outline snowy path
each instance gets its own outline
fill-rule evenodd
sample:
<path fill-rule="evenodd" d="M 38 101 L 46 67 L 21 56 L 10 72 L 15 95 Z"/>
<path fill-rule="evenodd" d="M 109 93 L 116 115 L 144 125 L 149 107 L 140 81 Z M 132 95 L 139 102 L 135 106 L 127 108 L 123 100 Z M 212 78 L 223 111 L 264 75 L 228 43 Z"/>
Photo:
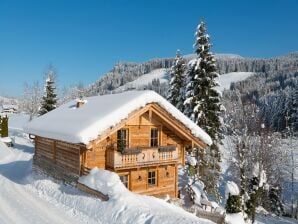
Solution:
<path fill-rule="evenodd" d="M 31 162 L 32 154 L 25 152 L 18 152 L 6 147 L 2 145 L 1 148 L 10 151 L 6 157 L 0 159 L 0 223 L 29 223 L 27 224 L 36 223 L 73 223 L 76 221 L 65 215 L 65 213 L 42 199 L 30 191 L 26 185 L 27 180 L 25 178 L 31 170 Z"/>

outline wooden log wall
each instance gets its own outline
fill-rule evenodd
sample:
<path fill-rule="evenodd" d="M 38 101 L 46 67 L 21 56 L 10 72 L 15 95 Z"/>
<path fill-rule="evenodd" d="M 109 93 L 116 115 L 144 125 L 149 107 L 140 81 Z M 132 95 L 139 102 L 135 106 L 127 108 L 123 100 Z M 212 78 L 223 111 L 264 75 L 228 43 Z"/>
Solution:
<path fill-rule="evenodd" d="M 119 176 L 124 175 L 129 175 L 129 190 L 137 193 L 155 196 L 159 197 L 163 197 L 168 194 L 172 197 L 177 197 L 177 167 L 175 163 L 171 165 L 146 167 L 138 169 L 126 170 L 117 171 Z M 156 171 L 156 186 L 148 186 L 148 171 Z"/>
<path fill-rule="evenodd" d="M 103 141 L 93 146 L 91 149 L 87 150 L 87 149 L 82 151 L 81 156 L 81 163 L 84 168 L 91 169 L 94 167 L 99 167 L 97 168 L 105 169 L 106 167 L 106 150 L 108 143 L 106 140 Z"/>
<path fill-rule="evenodd" d="M 64 142 L 36 136 L 35 139 L 35 148 L 34 163 L 38 165 L 41 168 L 45 170 L 50 170 L 53 172 L 57 172 L 57 175 L 61 174 L 61 176 L 68 175 L 79 176 L 81 168 L 80 165 L 80 150 L 81 146 L 78 144 L 73 144 Z M 52 169 L 56 167 L 56 171 Z"/>

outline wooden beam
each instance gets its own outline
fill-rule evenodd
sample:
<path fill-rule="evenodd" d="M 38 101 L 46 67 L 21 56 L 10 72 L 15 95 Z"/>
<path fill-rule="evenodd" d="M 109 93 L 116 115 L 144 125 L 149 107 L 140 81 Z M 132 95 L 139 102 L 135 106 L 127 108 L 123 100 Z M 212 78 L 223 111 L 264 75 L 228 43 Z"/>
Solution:
<path fill-rule="evenodd" d="M 152 119 L 152 111 L 149 107 L 149 120 L 151 123 Z"/>
<path fill-rule="evenodd" d="M 172 116 L 158 105 L 158 108 L 156 105 L 152 105 L 152 111 L 158 116 L 164 120 L 170 127 L 174 128 L 176 132 L 177 132 L 185 138 L 193 142 L 194 142 L 201 147 L 204 148 L 206 147 L 206 144 L 202 142 L 197 138 L 190 133 L 190 130 L 186 130 L 186 129 L 185 125 L 181 124 L 180 125 L 176 124 L 178 123 L 177 119 L 173 118 L 170 117 Z M 170 116 L 164 116 L 165 112 Z"/>

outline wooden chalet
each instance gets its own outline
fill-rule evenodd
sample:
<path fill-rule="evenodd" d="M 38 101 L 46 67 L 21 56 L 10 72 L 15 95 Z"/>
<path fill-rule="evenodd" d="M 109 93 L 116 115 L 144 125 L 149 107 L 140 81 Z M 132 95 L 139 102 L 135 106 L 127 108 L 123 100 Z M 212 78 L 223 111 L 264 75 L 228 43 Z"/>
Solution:
<path fill-rule="evenodd" d="M 81 175 L 86 175 L 94 167 L 110 170 L 117 173 L 125 186 L 130 190 L 142 194 L 160 196 L 169 195 L 177 198 L 178 190 L 178 181 L 177 166 L 185 163 L 185 148 L 194 146 L 204 149 L 207 144 L 212 144 L 209 136 L 174 107 L 159 95 L 151 91 L 131 91 L 123 93 L 88 98 L 84 101 L 72 102 L 62 106 L 51 112 L 32 121 L 25 128 L 27 132 L 35 137 L 35 152 L 33 162 L 34 167 L 60 179 L 67 181 L 77 181 Z"/>

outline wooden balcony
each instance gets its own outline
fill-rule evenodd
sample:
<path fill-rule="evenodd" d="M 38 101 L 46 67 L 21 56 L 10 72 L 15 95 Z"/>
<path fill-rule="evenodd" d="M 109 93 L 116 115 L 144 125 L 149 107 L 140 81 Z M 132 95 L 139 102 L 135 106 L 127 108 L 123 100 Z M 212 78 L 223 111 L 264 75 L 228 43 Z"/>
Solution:
<path fill-rule="evenodd" d="M 107 158 L 106 162 L 108 166 L 115 168 L 131 167 L 138 166 L 142 166 L 146 165 L 157 164 L 167 162 L 178 162 L 178 152 L 176 146 L 161 146 L 157 147 L 143 147 L 129 148 L 125 149 L 123 153 L 113 149 L 107 149 Z"/>

